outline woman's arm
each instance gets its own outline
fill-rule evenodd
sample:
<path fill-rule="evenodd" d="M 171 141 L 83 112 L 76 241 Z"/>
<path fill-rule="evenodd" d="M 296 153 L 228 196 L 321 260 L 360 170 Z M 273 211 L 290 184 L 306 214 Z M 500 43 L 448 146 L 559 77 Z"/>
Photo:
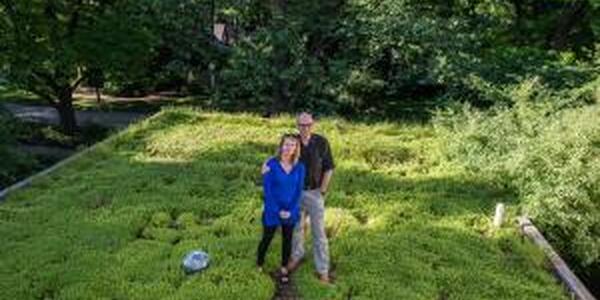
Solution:
<path fill-rule="evenodd" d="M 304 166 L 301 162 L 299 166 L 299 172 L 298 181 L 296 182 L 296 186 L 294 194 L 292 200 L 290 211 L 293 211 L 300 208 L 300 200 L 304 185 L 306 173 L 306 171 Z"/>
<path fill-rule="evenodd" d="M 274 175 L 272 169 L 263 174 L 263 182 L 264 204 L 264 211 L 279 213 L 279 206 L 274 195 L 273 189 Z"/>

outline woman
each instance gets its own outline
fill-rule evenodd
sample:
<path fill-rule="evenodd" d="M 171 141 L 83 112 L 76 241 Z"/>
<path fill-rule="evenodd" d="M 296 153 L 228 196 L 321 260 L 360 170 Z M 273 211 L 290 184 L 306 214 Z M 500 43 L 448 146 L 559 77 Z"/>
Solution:
<path fill-rule="evenodd" d="M 277 156 L 272 158 L 267 161 L 268 171 L 263 174 L 264 206 L 262 219 L 263 223 L 263 236 L 258 247 L 257 264 L 258 268 L 262 271 L 265 257 L 270 244 L 278 227 L 281 227 L 282 235 L 281 280 L 284 283 L 289 281 L 287 266 L 291 254 L 292 236 L 294 227 L 300 218 L 300 198 L 304 182 L 305 170 L 303 164 L 298 162 L 300 154 L 300 143 L 297 137 L 291 134 L 286 134 L 281 137 Z"/>

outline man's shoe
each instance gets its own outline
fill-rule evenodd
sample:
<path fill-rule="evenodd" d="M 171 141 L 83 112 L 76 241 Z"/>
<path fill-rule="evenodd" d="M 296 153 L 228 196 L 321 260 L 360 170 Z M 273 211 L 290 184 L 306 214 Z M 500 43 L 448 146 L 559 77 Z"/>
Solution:
<path fill-rule="evenodd" d="M 331 280 L 328 274 L 319 274 L 318 277 L 320 282 L 324 284 L 331 284 Z"/>
<path fill-rule="evenodd" d="M 295 271 L 299 266 L 301 264 L 301 260 L 295 260 L 291 259 L 288 263 L 287 265 L 287 269 L 290 273 Z"/>

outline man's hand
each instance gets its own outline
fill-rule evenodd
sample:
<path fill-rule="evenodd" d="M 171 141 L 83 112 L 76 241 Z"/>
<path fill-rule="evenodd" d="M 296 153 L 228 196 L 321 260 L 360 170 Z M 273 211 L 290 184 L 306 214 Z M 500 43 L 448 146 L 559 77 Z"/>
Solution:
<path fill-rule="evenodd" d="M 333 173 L 333 170 L 327 170 L 323 175 L 322 183 L 319 190 L 322 195 L 325 195 L 327 192 L 329 184 L 330 181 Z"/>
<path fill-rule="evenodd" d="M 263 175 L 270 171 L 270 167 L 267 165 L 267 161 L 265 161 L 262 166 L 261 169 L 261 174 Z"/>
<path fill-rule="evenodd" d="M 291 213 L 288 211 L 282 210 L 281 212 L 280 210 L 279 216 L 283 219 L 287 219 L 291 217 Z"/>

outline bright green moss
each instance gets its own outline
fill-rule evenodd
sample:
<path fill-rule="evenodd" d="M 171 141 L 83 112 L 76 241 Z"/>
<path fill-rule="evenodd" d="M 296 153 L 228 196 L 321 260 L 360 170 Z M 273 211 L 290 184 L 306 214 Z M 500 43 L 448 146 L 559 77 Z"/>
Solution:
<path fill-rule="evenodd" d="M 170 109 L 129 129 L 104 146 L 9 198 L 0 208 L 0 299 L 269 299 L 273 293 L 273 283 L 267 275 L 257 273 L 254 266 L 255 252 L 260 235 L 261 196 L 259 166 L 275 149 L 280 134 L 294 129 L 292 118 L 262 119 L 255 116 L 205 113 L 187 109 Z M 309 262 L 295 276 L 304 299 L 410 299 L 566 299 L 560 286 L 545 268 L 542 254 L 508 228 L 495 233 L 489 225 L 495 202 L 514 203 L 514 195 L 487 182 L 467 177 L 458 171 L 437 161 L 438 143 L 431 127 L 418 125 L 386 124 L 364 125 L 327 118 L 318 130 L 330 138 L 337 164 L 331 191 L 327 199 L 327 228 L 337 281 L 334 287 L 324 287 L 313 277 L 312 252 L 308 253 Z M 182 257 L 192 249 L 203 249 L 211 255 L 211 266 L 201 274 L 186 277 L 180 267 Z M 268 269 L 276 268 L 279 258 L 280 241 L 275 239 L 268 257 Z"/>

